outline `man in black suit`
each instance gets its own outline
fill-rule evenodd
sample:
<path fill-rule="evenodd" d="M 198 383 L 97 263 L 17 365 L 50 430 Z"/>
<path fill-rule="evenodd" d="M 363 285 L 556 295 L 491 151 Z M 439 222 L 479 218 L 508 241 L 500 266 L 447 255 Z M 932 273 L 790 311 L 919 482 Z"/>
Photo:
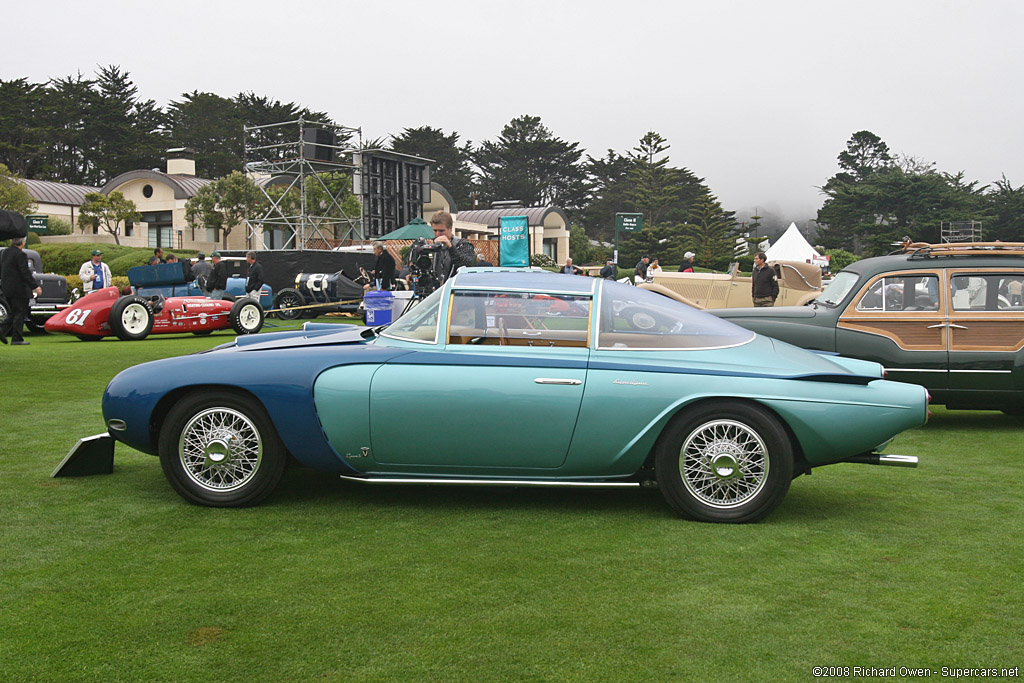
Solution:
<path fill-rule="evenodd" d="M 391 290 L 394 288 L 395 266 L 395 262 L 393 258 L 387 250 L 384 242 L 379 241 L 373 243 L 373 249 L 376 256 L 376 261 L 372 274 L 379 290 Z"/>
<path fill-rule="evenodd" d="M 29 302 L 33 292 L 37 295 L 42 294 L 42 288 L 36 284 L 34 277 L 29 267 L 27 255 L 23 253 L 25 238 L 13 238 L 11 247 L 4 250 L 0 262 L 0 288 L 6 297 L 10 310 L 7 320 L 0 328 L 0 342 L 6 344 L 8 335 L 12 338 L 11 345 L 27 345 L 30 343 L 23 339 L 22 330 L 29 307 Z"/>

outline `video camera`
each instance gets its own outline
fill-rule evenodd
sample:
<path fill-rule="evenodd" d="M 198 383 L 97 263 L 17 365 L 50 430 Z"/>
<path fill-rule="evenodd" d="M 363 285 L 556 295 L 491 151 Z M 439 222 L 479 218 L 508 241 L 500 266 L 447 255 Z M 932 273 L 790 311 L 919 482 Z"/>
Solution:
<path fill-rule="evenodd" d="M 436 290 L 441 283 L 435 272 L 434 263 L 438 253 L 445 249 L 444 245 L 429 242 L 422 236 L 413 241 L 410 251 L 409 262 L 414 284 L 415 293 L 417 297 L 424 297 Z"/>

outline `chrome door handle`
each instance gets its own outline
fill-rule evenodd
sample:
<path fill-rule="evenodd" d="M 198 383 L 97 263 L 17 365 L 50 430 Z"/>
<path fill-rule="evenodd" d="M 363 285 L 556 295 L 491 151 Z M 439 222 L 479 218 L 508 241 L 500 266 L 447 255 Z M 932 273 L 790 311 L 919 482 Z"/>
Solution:
<path fill-rule="evenodd" d="M 535 378 L 534 382 L 538 384 L 553 385 L 581 385 L 583 380 L 568 378 Z"/>
<path fill-rule="evenodd" d="M 964 330 L 969 329 L 965 326 L 958 325 L 956 324 L 950 323 L 949 322 L 948 327 L 952 329 L 957 329 Z"/>
<path fill-rule="evenodd" d="M 939 324 L 932 325 L 927 327 L 927 329 L 932 329 L 949 327 L 947 323 L 941 323 Z"/>

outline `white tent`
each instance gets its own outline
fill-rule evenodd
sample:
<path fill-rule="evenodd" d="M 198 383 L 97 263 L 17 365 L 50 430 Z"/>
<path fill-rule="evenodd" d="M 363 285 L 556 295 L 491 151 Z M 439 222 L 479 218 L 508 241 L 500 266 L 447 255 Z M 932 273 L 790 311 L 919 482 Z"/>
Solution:
<path fill-rule="evenodd" d="M 794 223 L 792 223 L 783 235 L 765 251 L 768 261 L 786 260 L 791 261 L 798 261 L 810 263 L 825 262 L 823 258 L 806 240 Z"/>

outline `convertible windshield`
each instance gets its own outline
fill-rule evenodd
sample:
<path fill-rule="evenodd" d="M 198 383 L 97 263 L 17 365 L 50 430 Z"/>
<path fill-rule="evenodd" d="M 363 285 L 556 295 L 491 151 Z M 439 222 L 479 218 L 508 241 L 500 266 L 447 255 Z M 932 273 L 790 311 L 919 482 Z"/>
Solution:
<path fill-rule="evenodd" d="M 746 343 L 754 338 L 754 333 L 729 322 L 651 291 L 605 280 L 602 292 L 598 347 L 604 349 L 703 349 L 736 346 Z"/>
<path fill-rule="evenodd" d="M 437 343 L 438 318 L 443 288 L 439 288 L 389 326 L 382 335 L 386 337 L 433 343 Z"/>
<path fill-rule="evenodd" d="M 847 296 L 860 277 L 855 273 L 843 271 L 838 273 L 815 300 L 828 306 L 835 307 Z"/>

